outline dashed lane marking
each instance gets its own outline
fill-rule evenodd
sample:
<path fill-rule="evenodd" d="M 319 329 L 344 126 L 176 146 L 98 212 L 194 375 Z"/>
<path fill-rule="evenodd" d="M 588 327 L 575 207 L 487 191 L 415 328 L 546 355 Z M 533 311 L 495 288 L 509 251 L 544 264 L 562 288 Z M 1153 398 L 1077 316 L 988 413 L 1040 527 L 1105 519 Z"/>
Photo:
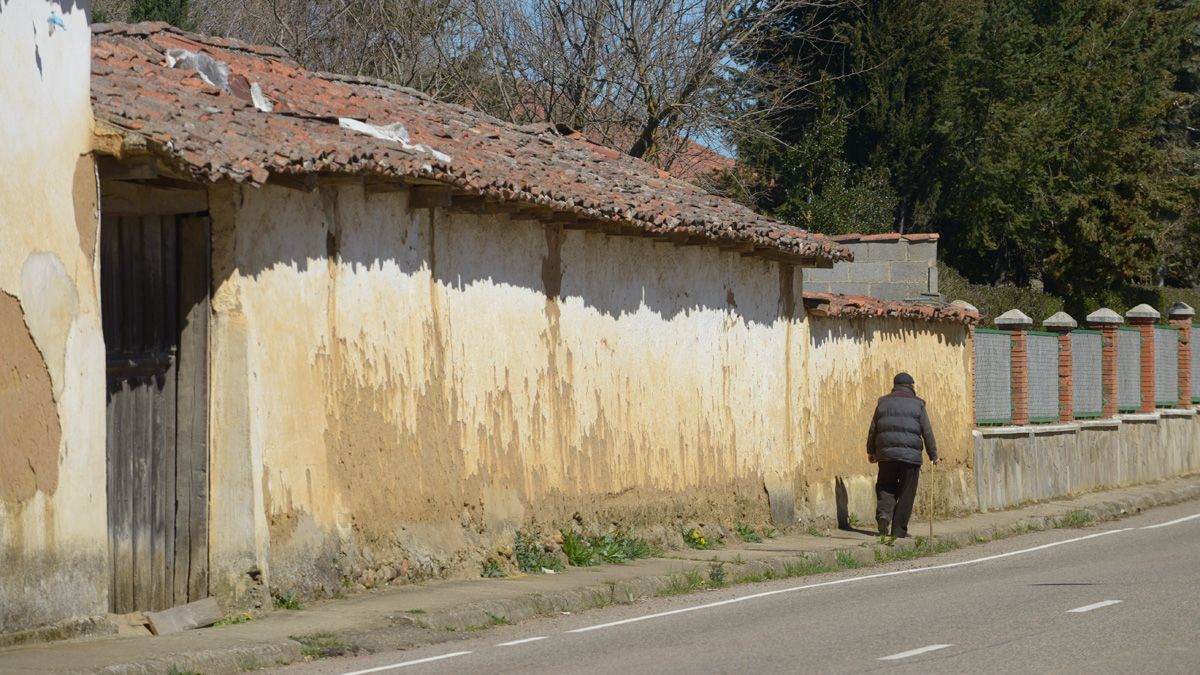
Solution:
<path fill-rule="evenodd" d="M 1068 613 L 1083 613 L 1088 612 L 1105 607 L 1118 604 L 1122 602 L 1121 600 L 1107 600 L 1068 610 Z"/>
<path fill-rule="evenodd" d="M 407 667 L 456 657 L 473 653 L 469 651 L 460 651 L 426 658 L 392 664 L 378 667 L 343 673 L 343 675 L 363 675 Z"/>
<path fill-rule="evenodd" d="M 948 644 L 935 644 L 879 658 L 878 660 L 885 661 L 899 660 L 947 648 L 954 645 Z"/>

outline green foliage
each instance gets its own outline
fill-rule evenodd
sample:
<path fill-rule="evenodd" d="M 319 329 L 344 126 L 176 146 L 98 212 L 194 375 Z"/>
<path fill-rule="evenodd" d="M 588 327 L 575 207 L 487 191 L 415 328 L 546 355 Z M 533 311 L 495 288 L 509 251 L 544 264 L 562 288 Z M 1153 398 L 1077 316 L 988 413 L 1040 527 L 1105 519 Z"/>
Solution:
<path fill-rule="evenodd" d="M 481 576 L 487 578 L 502 578 L 508 576 L 501 566 L 500 562 L 493 558 L 489 558 L 482 563 Z"/>
<path fill-rule="evenodd" d="M 190 0 L 135 0 L 130 8 L 129 21 L 133 22 L 152 21 L 164 21 L 180 29 L 190 31 L 195 30 L 195 23 L 190 16 Z"/>
<path fill-rule="evenodd" d="M 544 568 L 553 571 L 559 571 L 563 569 L 561 561 L 535 536 L 521 532 L 517 532 L 514 545 L 514 552 L 518 567 L 524 573 L 541 573 Z"/>
<path fill-rule="evenodd" d="M 286 610 L 301 610 L 303 607 L 299 599 L 291 590 L 284 594 L 275 593 L 272 595 L 275 608 Z"/>
<path fill-rule="evenodd" d="M 562 530 L 562 548 L 572 566 L 591 566 L 603 563 L 619 564 L 629 560 L 652 557 L 659 554 L 659 550 L 646 540 L 619 531 L 602 535 L 587 536 L 568 530 Z"/>
<path fill-rule="evenodd" d="M 488 613 L 489 619 L 488 626 L 510 625 L 514 625 L 514 622 L 506 617 Z"/>
<path fill-rule="evenodd" d="M 744 542 L 751 543 L 760 543 L 763 541 L 763 537 L 754 530 L 754 528 L 739 522 L 735 524 L 735 529 L 738 535 Z"/>
<path fill-rule="evenodd" d="M 831 567 L 824 563 L 811 559 L 806 556 L 801 556 L 800 560 L 789 561 L 785 562 L 783 566 L 784 577 L 792 577 L 807 576 L 825 573 L 833 571 Z"/>
<path fill-rule="evenodd" d="M 1194 129 L 1200 127 L 1200 35 L 1196 0 L 1068 0 L 1036 4 L 1025 0 L 870 0 L 860 3 L 800 4 L 787 19 L 765 28 L 770 41 L 744 58 L 758 66 L 811 71 L 811 83 L 784 113 L 766 116 L 769 135 L 782 143 L 737 138 L 738 158 L 751 167 L 764 187 L 753 191 L 759 207 L 798 224 L 828 231 L 934 231 L 943 233 L 941 254 L 973 284 L 1026 286 L 1040 280 L 1053 296 L 1084 300 L 1111 288 L 1165 281 L 1192 286 L 1200 281 L 1200 244 L 1198 209 L 1200 152 Z M 766 91 L 755 100 L 770 100 L 781 92 Z M 816 27 L 818 50 L 808 36 Z"/>
<path fill-rule="evenodd" d="M 689 531 L 685 529 L 681 534 L 684 540 L 685 544 L 694 549 L 701 550 L 707 550 L 719 548 L 719 542 L 709 538 L 696 529 L 693 529 Z"/>
<path fill-rule="evenodd" d="M 939 263 L 939 291 L 948 299 L 963 300 L 975 306 L 981 312 L 986 322 L 1013 308 L 1021 309 L 1037 323 L 1064 309 L 1064 300 L 1060 298 L 1041 291 L 1009 285 L 1003 286 L 993 286 L 982 284 L 974 284 L 968 281 L 955 270 L 944 263 Z M 1076 316 L 1077 320 L 1082 320 L 1084 316 Z"/>

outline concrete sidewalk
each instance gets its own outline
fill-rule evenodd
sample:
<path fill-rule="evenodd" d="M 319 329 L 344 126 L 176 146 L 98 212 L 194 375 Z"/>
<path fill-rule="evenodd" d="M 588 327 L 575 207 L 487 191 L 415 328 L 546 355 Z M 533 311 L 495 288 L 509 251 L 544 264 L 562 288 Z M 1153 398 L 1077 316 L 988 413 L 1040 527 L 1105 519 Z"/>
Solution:
<path fill-rule="evenodd" d="M 712 559 L 724 561 L 727 580 L 786 576 L 817 563 L 837 568 L 839 558 L 874 564 L 877 550 L 890 555 L 914 545 L 914 540 L 905 540 L 892 549 L 879 546 L 873 533 L 836 531 L 824 536 L 790 534 L 759 544 L 743 544 L 718 550 L 670 552 L 663 558 L 587 568 L 572 568 L 555 575 L 530 575 L 517 578 L 444 581 L 397 587 L 353 597 L 311 604 L 299 611 L 277 611 L 248 623 L 202 629 L 164 637 L 105 637 L 0 650 L 0 673 L 164 673 L 174 669 L 212 675 L 286 664 L 321 654 L 370 652 L 458 639 L 497 623 L 516 622 L 556 612 L 573 612 L 677 591 L 687 583 L 686 574 L 695 571 L 707 579 Z M 1200 498 L 1200 475 L 1150 485 L 1082 496 L 1076 499 L 1039 504 L 1003 512 L 976 514 L 935 524 L 937 539 L 964 545 L 997 537 L 1056 526 L 1061 521 L 1108 520 L 1156 506 Z M 914 522 L 912 533 L 923 534 L 927 525 Z"/>

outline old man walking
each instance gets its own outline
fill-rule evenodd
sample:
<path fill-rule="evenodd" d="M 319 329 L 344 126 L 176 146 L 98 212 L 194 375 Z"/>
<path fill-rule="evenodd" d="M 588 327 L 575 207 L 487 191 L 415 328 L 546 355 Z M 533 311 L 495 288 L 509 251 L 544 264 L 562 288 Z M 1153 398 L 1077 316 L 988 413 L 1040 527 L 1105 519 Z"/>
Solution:
<path fill-rule="evenodd" d="M 908 537 L 907 529 L 915 498 L 924 448 L 933 464 L 939 463 L 935 439 L 924 401 L 916 396 L 914 380 L 908 373 L 902 372 L 895 375 L 891 392 L 879 399 L 872 420 L 867 440 L 867 452 L 870 463 L 878 463 L 876 520 L 880 536 Z"/>

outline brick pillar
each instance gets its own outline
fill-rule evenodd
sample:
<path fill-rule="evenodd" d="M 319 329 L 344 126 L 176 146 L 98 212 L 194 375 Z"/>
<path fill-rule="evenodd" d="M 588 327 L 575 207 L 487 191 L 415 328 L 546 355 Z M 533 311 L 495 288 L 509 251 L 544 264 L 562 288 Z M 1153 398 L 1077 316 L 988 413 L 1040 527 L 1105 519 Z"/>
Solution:
<path fill-rule="evenodd" d="M 1177 302 L 1169 310 L 1169 321 L 1170 325 L 1180 330 L 1179 353 L 1179 383 L 1180 401 L 1177 407 L 1184 408 L 1192 408 L 1192 368 L 1199 364 L 1192 364 L 1191 340 L 1192 336 L 1192 323 L 1194 315 L 1194 309 L 1185 303 Z"/>
<path fill-rule="evenodd" d="M 1032 319 L 1019 310 L 1013 309 L 996 318 L 995 323 L 1000 330 L 1012 331 L 1011 376 L 1012 412 L 1012 424 L 1021 426 L 1029 424 L 1028 399 L 1028 337 L 1026 332 L 1032 325 Z"/>
<path fill-rule="evenodd" d="M 1103 403 L 1102 416 L 1107 417 L 1116 417 L 1118 413 L 1117 370 L 1117 333 L 1119 326 L 1125 321 L 1120 315 L 1108 308 L 1103 308 L 1091 314 L 1086 319 L 1090 328 L 1102 332 L 1102 383 Z"/>
<path fill-rule="evenodd" d="M 1059 346 L 1059 395 L 1060 421 L 1067 422 L 1074 420 L 1073 383 L 1073 366 L 1071 333 L 1077 326 L 1077 322 L 1069 315 L 1064 312 L 1059 312 L 1042 322 L 1043 327 L 1046 331 L 1058 334 Z"/>
<path fill-rule="evenodd" d="M 1141 389 L 1142 405 L 1138 412 L 1145 413 L 1154 412 L 1156 408 L 1155 383 L 1155 341 L 1154 328 L 1160 316 L 1158 311 L 1146 304 L 1141 304 L 1126 312 L 1126 319 L 1128 324 L 1137 328 L 1141 335 L 1141 352 L 1140 356 L 1141 374 Z"/>

